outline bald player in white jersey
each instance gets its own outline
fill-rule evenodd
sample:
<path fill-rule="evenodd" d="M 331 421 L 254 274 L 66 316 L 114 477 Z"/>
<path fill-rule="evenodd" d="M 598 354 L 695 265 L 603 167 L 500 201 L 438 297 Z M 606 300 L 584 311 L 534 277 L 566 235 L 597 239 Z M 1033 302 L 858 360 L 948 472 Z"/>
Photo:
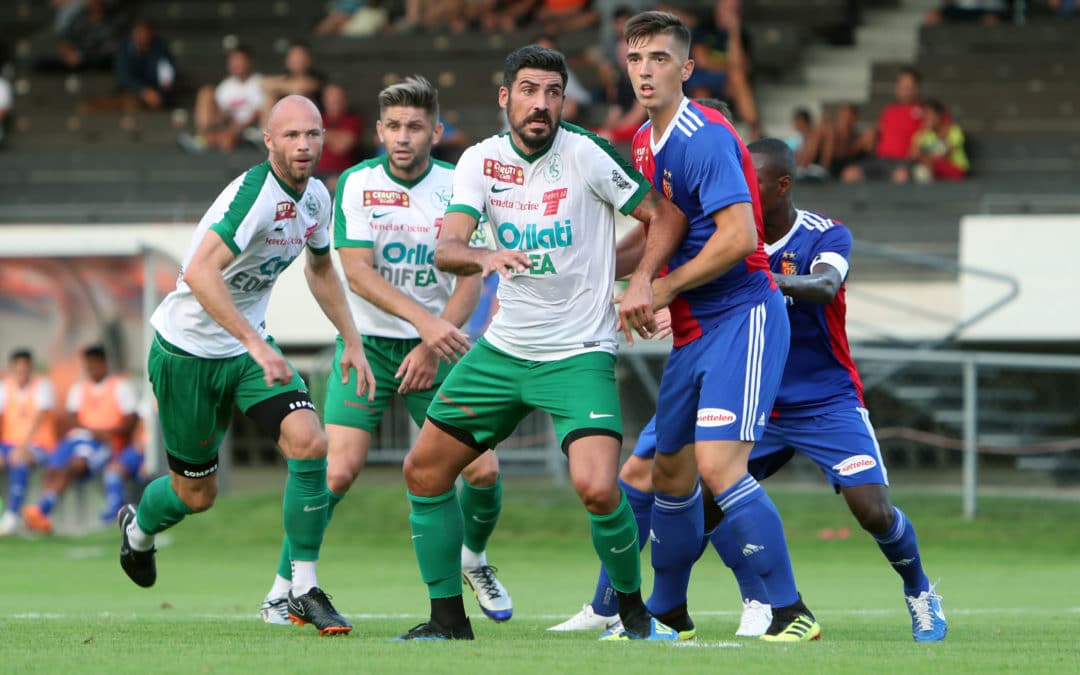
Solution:
<path fill-rule="evenodd" d="M 156 582 L 154 537 L 191 514 L 208 510 L 215 501 L 219 446 L 228 428 L 234 404 L 279 444 L 289 464 L 283 503 L 285 529 L 291 541 L 292 590 L 289 595 L 289 614 L 293 622 L 314 624 L 321 634 L 345 634 L 352 625 L 337 612 L 317 583 L 315 567 L 326 524 L 327 441 L 304 382 L 267 333 L 264 317 L 271 290 L 280 273 L 306 250 L 305 275 L 312 294 L 345 341 L 339 364 L 343 374 L 354 368 L 356 395 L 374 395 L 374 380 L 341 285 L 330 260 L 331 201 L 324 184 L 310 176 L 322 152 L 324 132 L 321 116 L 312 101 L 300 96 L 288 96 L 273 106 L 264 135 L 269 160 L 246 171 L 224 190 L 200 221 L 180 271 L 176 289 L 161 302 L 150 321 L 156 331 L 148 360 L 148 373 L 159 407 L 160 422 L 170 473 L 148 484 L 138 508 L 128 503 L 117 514 L 122 536 L 121 567 L 138 586 L 149 587 Z"/>

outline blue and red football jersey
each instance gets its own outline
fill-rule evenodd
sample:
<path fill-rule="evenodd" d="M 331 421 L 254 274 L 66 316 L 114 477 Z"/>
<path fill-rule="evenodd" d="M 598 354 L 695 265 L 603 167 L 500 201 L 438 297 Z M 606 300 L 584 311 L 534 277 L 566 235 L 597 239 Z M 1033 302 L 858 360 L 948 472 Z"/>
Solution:
<path fill-rule="evenodd" d="M 851 356 L 846 331 L 846 308 L 845 289 L 842 285 L 833 301 L 826 305 L 787 298 L 791 331 L 791 345 L 781 384 L 774 404 L 773 417 L 800 417 L 863 406 L 861 379 Z M 818 262 L 834 266 L 846 280 L 853 238 L 846 226 L 808 211 L 799 210 L 796 221 L 789 233 L 775 243 L 766 245 L 773 274 L 808 275 Z"/>
<path fill-rule="evenodd" d="M 696 256 L 716 230 L 712 215 L 730 205 L 743 202 L 752 204 L 758 236 L 758 249 L 725 273 L 707 283 L 683 293 L 670 304 L 675 347 L 681 346 L 698 338 L 730 310 L 762 303 L 770 290 L 775 288 L 763 248 L 764 230 L 756 177 L 750 153 L 722 113 L 685 99 L 660 140 L 653 142 L 651 121 L 640 128 L 632 141 L 634 166 L 651 181 L 653 186 L 681 209 L 689 221 L 689 232 L 669 262 L 668 269 L 674 270 Z"/>

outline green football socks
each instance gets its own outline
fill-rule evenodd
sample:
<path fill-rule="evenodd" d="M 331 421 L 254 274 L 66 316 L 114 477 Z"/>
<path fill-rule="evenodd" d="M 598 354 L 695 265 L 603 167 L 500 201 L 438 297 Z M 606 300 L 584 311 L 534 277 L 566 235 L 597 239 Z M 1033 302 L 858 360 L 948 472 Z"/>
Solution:
<path fill-rule="evenodd" d="M 460 563 L 464 532 L 462 513 L 455 488 L 445 493 L 434 497 L 422 497 L 408 494 L 411 509 L 409 519 L 413 544 L 423 581 L 428 585 L 429 597 L 433 599 L 459 596 L 463 593 Z"/>

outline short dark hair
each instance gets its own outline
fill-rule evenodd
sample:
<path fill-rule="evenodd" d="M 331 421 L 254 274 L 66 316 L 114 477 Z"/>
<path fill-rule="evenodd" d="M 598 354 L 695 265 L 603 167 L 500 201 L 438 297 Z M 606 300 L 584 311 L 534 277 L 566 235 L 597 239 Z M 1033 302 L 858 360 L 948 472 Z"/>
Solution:
<path fill-rule="evenodd" d="M 782 169 L 788 175 L 794 178 L 796 170 L 794 154 L 790 146 L 783 140 L 771 137 L 755 140 L 746 147 L 751 153 L 764 155 L 768 160 L 766 165 Z"/>
<path fill-rule="evenodd" d="M 505 58 L 503 76 L 503 86 L 508 87 L 512 85 L 521 69 L 531 68 L 560 74 L 563 86 L 565 86 L 568 76 L 567 64 L 563 54 L 555 50 L 535 45 L 527 45 L 512 52 Z"/>
<path fill-rule="evenodd" d="M 798 118 L 802 118 L 808 123 L 813 122 L 813 116 L 811 112 L 808 108 L 804 107 L 799 107 L 794 110 L 793 117 Z"/>
<path fill-rule="evenodd" d="M 708 97 L 710 98 L 698 98 L 694 99 L 694 102 L 706 107 L 719 111 L 730 123 L 733 118 L 731 109 L 729 105 L 721 99 Z"/>
<path fill-rule="evenodd" d="M 87 359 L 94 358 L 102 360 L 107 360 L 106 351 L 104 345 L 96 344 L 85 347 L 82 353 L 82 356 Z"/>
<path fill-rule="evenodd" d="M 239 53 L 244 55 L 253 61 L 255 55 L 252 47 L 246 44 L 238 44 L 228 51 L 231 53 Z"/>
<path fill-rule="evenodd" d="M 940 115 L 946 114 L 947 110 L 946 106 L 938 99 L 929 99 L 924 102 L 924 105 Z"/>
<path fill-rule="evenodd" d="M 898 77 L 902 75 L 908 75 L 912 77 L 918 85 L 921 81 L 921 74 L 919 70 L 913 66 L 904 66 L 898 71 L 897 76 Z"/>
<path fill-rule="evenodd" d="M 633 45 L 657 35 L 665 34 L 670 35 L 683 47 L 684 52 L 688 52 L 691 40 L 689 30 L 677 15 L 669 12 L 651 10 L 637 14 L 628 20 L 624 29 L 625 38 L 628 45 Z"/>
<path fill-rule="evenodd" d="M 11 352 L 9 358 L 9 362 L 13 362 L 21 359 L 33 362 L 33 356 L 31 350 L 27 348 L 17 348 Z"/>
<path fill-rule="evenodd" d="M 427 79 L 419 75 L 413 75 L 402 81 L 384 88 L 378 95 L 380 116 L 386 108 L 398 106 L 421 108 L 437 121 L 439 116 L 438 90 Z"/>
<path fill-rule="evenodd" d="M 312 51 L 311 46 L 307 41 L 300 39 L 295 39 L 290 41 L 288 45 L 287 50 L 296 47 L 302 48 L 310 53 Z"/>

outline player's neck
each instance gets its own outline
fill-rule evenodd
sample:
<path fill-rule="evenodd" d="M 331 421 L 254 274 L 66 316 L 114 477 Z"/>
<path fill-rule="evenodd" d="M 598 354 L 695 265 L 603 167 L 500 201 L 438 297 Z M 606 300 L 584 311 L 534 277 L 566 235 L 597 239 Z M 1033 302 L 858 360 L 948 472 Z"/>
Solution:
<path fill-rule="evenodd" d="M 423 162 L 412 169 L 407 170 L 397 167 L 388 159 L 386 164 L 387 170 L 393 179 L 403 183 L 414 183 L 425 175 L 430 169 L 432 161 L 429 154 Z"/>
<path fill-rule="evenodd" d="M 782 207 L 777 209 L 777 213 L 772 217 L 764 217 L 765 242 L 770 245 L 780 240 L 790 232 L 798 217 L 798 213 L 793 205 L 789 202 Z"/>
<path fill-rule="evenodd" d="M 272 157 L 270 160 L 271 169 L 278 181 L 295 192 L 297 199 L 304 194 L 309 180 L 308 177 L 300 181 L 295 181 L 289 177 L 287 172 L 283 170 L 277 165 Z"/>
<path fill-rule="evenodd" d="M 680 108 L 684 97 L 680 96 L 669 104 L 661 108 L 649 109 L 648 114 L 649 119 L 652 124 L 652 139 L 655 143 L 663 138 L 668 126 L 672 123 Z"/>
<path fill-rule="evenodd" d="M 525 143 L 518 135 L 515 131 L 511 130 L 510 135 L 511 144 L 518 155 L 530 162 L 547 151 L 554 143 L 555 137 L 559 130 L 557 127 L 554 132 L 544 145 L 538 148 L 533 147 Z"/>

